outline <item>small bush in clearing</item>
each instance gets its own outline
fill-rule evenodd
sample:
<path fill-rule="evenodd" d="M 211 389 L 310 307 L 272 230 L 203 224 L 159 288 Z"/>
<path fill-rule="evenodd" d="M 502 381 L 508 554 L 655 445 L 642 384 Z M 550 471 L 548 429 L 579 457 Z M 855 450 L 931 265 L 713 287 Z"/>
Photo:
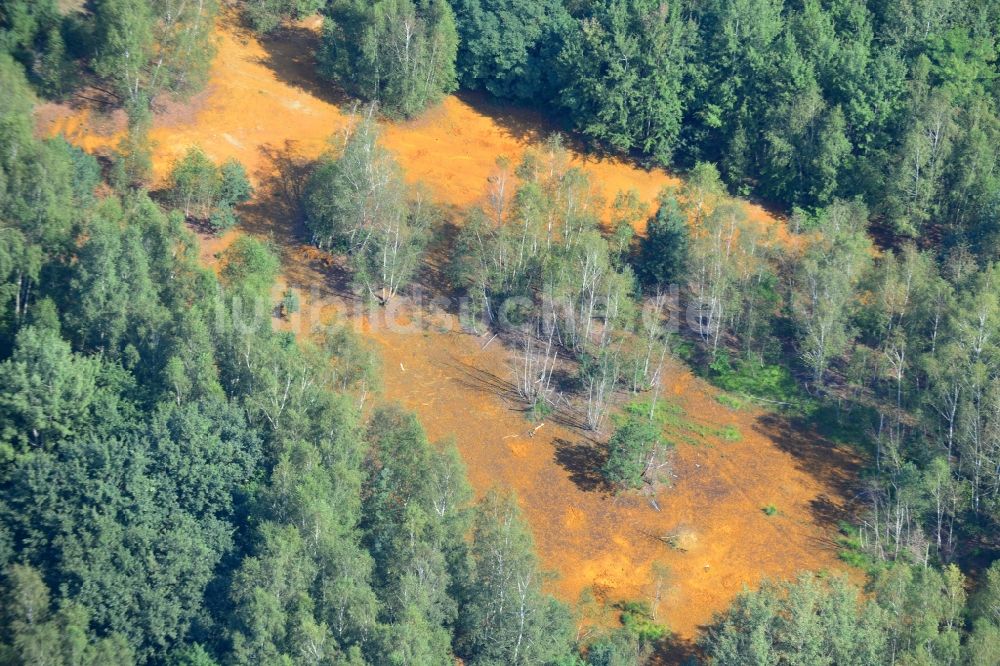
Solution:
<path fill-rule="evenodd" d="M 728 425 L 721 428 L 718 432 L 719 437 L 725 441 L 732 442 L 740 441 L 742 437 L 741 433 L 737 427 L 733 425 Z"/>

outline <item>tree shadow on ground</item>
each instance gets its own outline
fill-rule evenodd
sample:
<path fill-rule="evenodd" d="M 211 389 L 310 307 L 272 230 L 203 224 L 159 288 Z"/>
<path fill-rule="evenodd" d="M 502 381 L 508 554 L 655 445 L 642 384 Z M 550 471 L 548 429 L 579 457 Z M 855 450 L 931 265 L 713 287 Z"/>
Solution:
<path fill-rule="evenodd" d="M 453 205 L 444 206 L 436 205 L 432 235 L 415 279 L 416 283 L 425 295 L 435 300 L 438 306 L 450 314 L 456 315 L 461 313 L 464 289 L 455 285 L 451 275 L 455 244 L 461 227 L 455 222 L 462 215 L 462 209 Z"/>
<path fill-rule="evenodd" d="M 587 425 L 586 420 L 581 414 L 581 410 L 576 408 L 566 399 L 564 394 L 559 394 L 562 404 L 554 408 L 547 418 L 560 425 L 567 428 L 583 432 L 587 432 L 590 430 Z"/>
<path fill-rule="evenodd" d="M 459 376 L 454 380 L 460 385 L 473 390 L 493 395 L 509 402 L 516 403 L 520 401 L 520 397 L 514 383 L 482 368 L 477 367 L 454 357 L 453 356 L 447 366 L 459 372 Z"/>
<path fill-rule="evenodd" d="M 703 663 L 704 654 L 692 640 L 671 634 L 660 643 L 648 662 L 652 666 L 685 666 Z"/>
<path fill-rule="evenodd" d="M 320 46 L 320 37 L 315 31 L 303 26 L 295 25 L 285 25 L 259 40 L 267 55 L 257 61 L 272 71 L 282 82 L 299 89 L 320 100 L 339 107 L 356 102 L 336 83 L 323 79 L 317 71 L 315 54 Z"/>
<path fill-rule="evenodd" d="M 840 521 L 853 519 L 859 509 L 860 485 L 859 479 L 865 463 L 856 452 L 836 445 L 812 430 L 798 427 L 785 417 L 775 414 L 764 414 L 757 418 L 754 430 L 770 439 L 782 450 L 795 457 L 797 468 L 815 478 L 844 498 L 843 505 L 827 494 L 821 494 L 810 502 L 811 513 L 818 524 L 828 528 L 837 527 Z"/>
<path fill-rule="evenodd" d="M 313 161 L 303 157 L 295 141 L 287 140 L 280 146 L 265 144 L 260 147 L 262 158 L 261 164 L 254 174 L 257 184 L 257 194 L 250 202 L 240 207 L 239 211 L 241 228 L 248 233 L 265 238 L 291 238 L 293 243 L 275 243 L 280 251 L 285 275 L 291 285 L 306 289 L 316 289 L 319 296 L 356 300 L 352 287 L 351 273 L 343 258 L 315 249 L 310 244 L 310 236 L 305 224 L 301 203 L 302 189 L 312 168 Z"/>
<path fill-rule="evenodd" d="M 606 453 L 602 448 L 591 442 L 584 441 L 572 442 L 557 437 L 553 442 L 555 447 L 554 460 L 570 473 L 570 478 L 577 487 L 586 492 L 595 492 L 610 493 L 611 489 L 604 478 L 602 469 L 606 461 Z"/>
<path fill-rule="evenodd" d="M 836 537 L 829 535 L 832 530 L 838 529 L 843 522 L 854 522 L 858 507 L 853 503 L 842 506 L 831 500 L 829 496 L 824 493 L 809 501 L 810 510 L 814 520 L 825 529 L 823 536 L 812 537 L 811 540 L 819 547 L 836 551 L 842 550 L 843 546 Z"/>
<path fill-rule="evenodd" d="M 456 91 L 454 96 L 481 114 L 488 117 L 505 130 L 510 137 L 522 142 L 537 144 L 555 134 L 560 134 L 564 146 L 573 151 L 583 164 L 607 159 L 616 160 L 642 170 L 648 171 L 657 166 L 650 159 L 639 154 L 623 153 L 588 138 L 572 128 L 572 123 L 563 110 L 537 105 L 533 106 L 522 102 L 510 102 L 495 98 L 484 91 L 463 90 Z"/>
<path fill-rule="evenodd" d="M 555 133 L 565 134 L 566 130 L 550 120 L 539 110 L 498 100 L 481 91 L 461 90 L 453 95 L 482 115 L 487 116 L 504 129 L 510 137 L 522 142 L 536 143 Z"/>
<path fill-rule="evenodd" d="M 491 372 L 453 357 L 446 365 L 459 373 L 454 379 L 459 385 L 471 390 L 490 394 L 503 400 L 508 404 L 510 409 L 527 414 L 531 410 L 521 395 L 515 382 Z M 585 432 L 586 428 L 585 423 L 573 411 L 568 402 L 565 407 L 557 406 L 543 417 L 543 422 L 547 421 L 565 428 Z"/>
<path fill-rule="evenodd" d="M 810 507 L 813 515 L 821 524 L 829 526 L 836 526 L 842 521 L 849 520 L 852 516 L 851 512 L 845 507 L 838 504 L 831 499 L 826 493 L 819 495 L 810 501 Z"/>
<path fill-rule="evenodd" d="M 254 174 L 258 184 L 259 196 L 255 197 L 254 204 L 260 211 L 287 222 L 296 240 L 306 240 L 308 236 L 301 201 L 304 187 L 313 166 L 313 161 L 301 155 L 296 140 L 285 140 L 284 145 L 263 144 L 259 149 L 263 159 L 261 165 Z"/>

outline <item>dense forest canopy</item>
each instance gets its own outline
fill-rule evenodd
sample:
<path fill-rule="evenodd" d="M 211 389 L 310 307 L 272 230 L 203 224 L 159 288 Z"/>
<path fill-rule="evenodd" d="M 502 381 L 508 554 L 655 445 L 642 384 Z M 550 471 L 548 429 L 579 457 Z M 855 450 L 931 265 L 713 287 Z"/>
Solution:
<path fill-rule="evenodd" d="M 356 293 L 384 304 L 406 292 L 443 217 L 380 144 L 377 116 L 411 118 L 459 87 L 545 108 L 587 147 L 686 171 L 683 186 L 665 189 L 652 212 L 632 192 L 617 193 L 602 224 L 603 202 L 558 135 L 528 151 L 517 165 L 501 159 L 482 199 L 448 239 L 447 285 L 470 298 L 474 315 L 515 351 L 515 388 L 531 417 L 549 415 L 557 400 L 554 371 L 571 367 L 567 392 L 584 430 L 608 444 L 602 475 L 612 493 L 668 492 L 673 444 L 662 437 L 663 359 L 677 354 L 736 399 L 762 402 L 808 430 L 857 446 L 869 459 L 855 521 L 841 526 L 842 557 L 867 575 L 864 591 L 840 576 L 816 573 L 743 591 L 703 634 L 699 653 L 717 664 L 1000 664 L 1000 85 L 1000 5 L 990 0 L 751 0 L 665 3 L 658 0 L 249 0 L 239 4 L 247 26 L 280 40 L 282 23 L 320 12 L 325 21 L 315 63 L 329 83 L 370 104 L 309 170 L 299 203 L 314 244 L 345 257 Z M 270 326 L 281 262 L 268 242 L 242 234 L 220 254 L 218 274 L 200 265 L 191 224 L 229 230 L 254 192 L 241 163 L 215 164 L 195 146 L 173 165 L 163 190 L 151 193 L 150 122 L 164 99 L 186 99 L 208 79 L 218 3 L 210 0 L 96 0 L 68 10 L 54 0 L 0 1 L 0 606 L 0 664 L 501 664 L 632 664 L 645 659 L 667 632 L 642 602 L 622 603 L 619 627 L 575 633 L 572 609 L 550 596 L 515 496 L 496 488 L 474 502 L 458 452 L 449 442 L 430 442 L 414 415 L 370 396 L 378 381 L 377 355 L 348 328 L 331 328 L 317 341 L 299 340 Z M 36 100 L 73 95 L 128 112 L 128 130 L 110 161 L 101 162 L 60 138 L 36 138 L 31 113 Z M 753 220 L 732 194 L 755 196 L 788 213 L 787 238 Z M 696 315 L 684 331 L 666 326 L 673 293 Z M 298 307 L 286 292 L 281 312 Z"/>
<path fill-rule="evenodd" d="M 0 154 L 19 158 L 4 161 L 0 266 L 3 275 L 0 378 L 0 557 L 3 563 L 3 664 L 215 663 L 449 663 L 459 654 L 471 662 L 530 663 L 571 654 L 569 613 L 541 591 L 542 578 L 514 498 L 499 491 L 472 505 L 461 462 L 450 444 L 430 444 L 413 416 L 389 405 L 362 417 L 356 397 L 365 387 L 371 355 L 350 331 L 333 332 L 322 349 L 274 331 L 253 303 L 267 301 L 280 264 L 267 245 L 244 235 L 223 253 L 219 279 L 196 263 L 196 240 L 185 227 L 181 210 L 166 214 L 140 189 L 95 196 L 101 174 L 95 160 L 60 139 L 34 139 L 29 116 L 32 95 L 19 65 L 4 55 L 0 68 L 6 91 Z M 501 599 L 520 594 L 519 621 Z"/>
<path fill-rule="evenodd" d="M 990 0 L 875 2 L 848 0 L 789 2 L 765 0 L 666 3 L 659 0 L 454 0 L 449 3 L 409 2 L 354 3 L 338 0 L 326 3 L 323 47 L 318 55 L 322 71 L 352 93 L 380 103 L 387 114 L 411 116 L 454 89 L 456 79 L 464 88 L 483 90 L 500 99 L 539 105 L 552 111 L 596 149 L 626 153 L 655 164 L 687 169 L 702 161 L 717 164 L 730 192 L 755 195 L 781 209 L 817 210 L 839 199 L 864 198 L 872 220 L 897 238 L 910 238 L 942 248 L 967 247 L 988 261 L 994 259 L 1000 230 L 997 220 L 997 138 L 1000 133 L 998 51 L 1000 8 Z M 249 20 L 271 6 L 273 21 L 303 13 L 295 4 L 249 2 Z"/>
<path fill-rule="evenodd" d="M 1000 6 L 988 0 L 876 2 L 849 0 L 786 2 L 763 0 L 664 3 L 657 0 L 605 0 L 589 2 L 495 2 L 488 0 L 454 1 L 461 42 L 457 61 L 462 85 L 513 100 L 543 101 L 596 146 L 632 153 L 667 166 L 690 167 L 699 160 L 717 163 L 731 191 L 756 194 L 782 209 L 828 206 L 836 198 L 863 197 L 878 223 L 899 236 L 936 241 L 939 248 L 967 245 L 986 259 L 996 258 L 997 227 L 998 39 Z"/>

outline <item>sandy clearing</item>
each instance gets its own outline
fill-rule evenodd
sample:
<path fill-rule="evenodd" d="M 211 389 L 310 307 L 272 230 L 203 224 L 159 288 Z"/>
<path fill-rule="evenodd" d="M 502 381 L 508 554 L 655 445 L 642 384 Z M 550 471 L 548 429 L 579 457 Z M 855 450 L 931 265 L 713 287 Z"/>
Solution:
<path fill-rule="evenodd" d="M 379 346 L 384 362 L 384 397 L 414 409 L 432 438 L 455 437 L 477 493 L 499 482 L 516 488 L 545 566 L 560 574 L 552 589 L 571 603 L 588 587 L 607 600 L 649 596 L 652 566 L 659 561 L 671 570 L 670 588 L 660 611 L 683 645 L 746 584 L 753 585 L 765 576 L 792 576 L 797 570 L 839 567 L 830 535 L 859 462 L 851 454 L 782 424 L 780 420 L 758 410 L 731 412 L 714 399 L 715 391 L 677 362 L 670 368 L 670 396 L 689 420 L 710 431 L 722 425 L 735 425 L 743 438 L 728 443 L 713 435 L 694 435 L 678 440 L 675 487 L 661 494 L 659 512 L 640 498 L 612 498 L 596 479 L 602 451 L 579 430 L 550 423 L 532 439 L 526 436 L 529 425 L 509 395 L 511 353 L 497 343 L 481 351 L 482 340 L 448 325 L 429 325 L 409 333 L 394 332 L 360 317 L 354 321 Z M 199 144 L 215 161 L 233 157 L 243 162 L 262 192 L 244 214 L 244 230 L 271 237 L 281 247 L 284 265 L 283 283 L 303 288 L 304 306 L 317 321 L 343 315 L 348 303 L 325 255 L 302 243 L 303 235 L 275 189 L 295 186 L 295 165 L 318 155 L 349 118 L 338 105 L 346 101 L 314 77 L 309 52 L 316 22 L 296 26 L 280 40 L 263 44 L 223 19 L 217 32 L 218 50 L 209 88 L 188 105 L 172 105 L 154 122 L 155 172 L 159 179 L 189 146 Z M 543 139 L 549 128 L 539 114 L 495 105 L 475 95 L 452 96 L 418 120 L 384 126 L 384 141 L 402 163 L 409 179 L 423 181 L 456 216 L 479 200 L 499 155 L 516 161 L 527 147 Z M 125 121 L 120 113 L 104 117 L 89 110 L 44 104 L 38 111 L 39 127 L 48 134 L 61 133 L 91 152 L 105 152 L 118 141 Z M 575 155 L 609 199 L 619 190 L 636 189 L 650 203 L 663 186 L 680 182 L 661 170 L 644 170 L 619 160 Z M 203 238 L 202 259 L 207 263 L 236 236 L 232 231 L 219 238 Z M 683 531 L 682 550 L 671 548 L 655 537 Z M 767 227 L 776 223 L 764 210 L 748 205 L 751 217 Z M 780 511 L 770 518 L 760 510 L 771 503 Z M 320 285 L 311 298 L 305 285 Z"/>

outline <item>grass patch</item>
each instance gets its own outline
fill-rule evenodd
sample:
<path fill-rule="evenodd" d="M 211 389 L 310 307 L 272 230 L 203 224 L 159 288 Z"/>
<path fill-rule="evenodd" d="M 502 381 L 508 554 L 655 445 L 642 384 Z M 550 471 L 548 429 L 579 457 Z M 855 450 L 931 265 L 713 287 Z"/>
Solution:
<path fill-rule="evenodd" d="M 720 438 L 728 442 L 736 442 L 742 440 L 742 435 L 739 429 L 733 425 L 728 425 L 719 429 L 717 433 Z"/>
<path fill-rule="evenodd" d="M 762 364 L 744 359 L 731 360 L 728 355 L 721 353 L 715 356 L 705 372 L 706 378 L 720 388 L 728 392 L 744 396 L 748 399 L 757 399 L 772 406 L 795 411 L 812 411 L 812 401 L 802 390 L 789 370 L 785 366 L 774 364 Z"/>
<path fill-rule="evenodd" d="M 849 566 L 866 571 L 870 570 L 871 558 L 864 554 L 853 550 L 845 549 L 838 552 L 838 558 Z"/>
<path fill-rule="evenodd" d="M 762 508 L 763 513 L 768 516 L 773 516 L 778 514 L 778 508 L 773 504 L 768 504 Z"/>
<path fill-rule="evenodd" d="M 657 401 L 652 413 L 653 422 L 658 425 L 668 439 L 675 441 L 682 441 L 696 445 L 702 445 L 709 438 L 718 434 L 714 428 L 698 423 L 688 418 L 684 409 L 678 404 L 661 399 Z M 626 415 L 642 418 L 650 418 L 650 401 L 636 401 L 626 405 L 624 409 Z"/>
<path fill-rule="evenodd" d="M 652 417 L 654 421 L 666 421 L 673 417 L 679 417 L 685 415 L 685 411 L 680 405 L 660 398 L 657 402 L 652 412 Z M 625 407 L 625 411 L 632 416 L 650 417 L 650 402 L 645 400 L 629 402 Z"/>
<path fill-rule="evenodd" d="M 858 528 L 841 520 L 838 525 L 839 534 L 837 541 L 841 548 L 838 552 L 838 558 L 850 566 L 860 569 L 870 575 L 884 567 L 885 563 L 879 561 L 863 550 L 860 539 L 860 532 Z"/>
<path fill-rule="evenodd" d="M 673 352 L 677 357 L 691 365 L 693 365 L 693 361 L 696 355 L 696 347 L 692 342 L 685 340 L 678 340 L 673 348 Z"/>
<path fill-rule="evenodd" d="M 621 612 L 620 619 L 625 630 L 641 642 L 646 643 L 653 643 L 665 637 L 668 632 L 666 628 L 655 621 L 648 603 L 644 601 L 627 601 L 617 604 Z"/>
<path fill-rule="evenodd" d="M 664 400 L 658 400 L 653 410 L 649 401 L 636 401 L 629 403 L 625 406 L 625 413 L 630 416 L 642 418 L 651 418 L 653 422 L 664 428 L 677 428 L 689 429 L 692 424 L 685 416 L 685 411 L 680 405 Z"/>
<path fill-rule="evenodd" d="M 725 393 L 720 393 L 715 396 L 715 400 L 720 404 L 732 410 L 737 411 L 743 409 L 745 406 L 745 402 L 741 398 Z"/>
<path fill-rule="evenodd" d="M 553 411 L 551 406 L 544 400 L 538 400 L 526 411 L 526 415 L 529 421 L 536 422 L 542 421 L 545 418 Z"/>

